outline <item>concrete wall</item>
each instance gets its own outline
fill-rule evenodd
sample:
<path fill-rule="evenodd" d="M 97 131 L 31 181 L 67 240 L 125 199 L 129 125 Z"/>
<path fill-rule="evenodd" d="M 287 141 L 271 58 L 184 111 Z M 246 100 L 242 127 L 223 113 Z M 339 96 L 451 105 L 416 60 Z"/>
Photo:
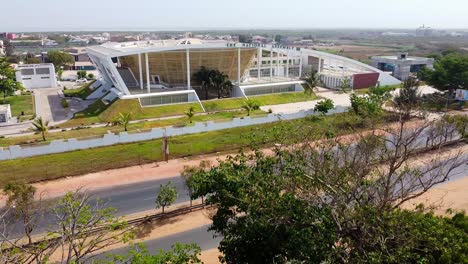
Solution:
<path fill-rule="evenodd" d="M 106 134 L 100 137 L 89 139 L 81 139 L 55 140 L 47 144 L 42 144 L 35 146 L 11 146 L 8 148 L 0 148 L 0 160 L 5 160 L 28 157 L 86 149 L 113 145 L 118 144 L 145 141 L 181 135 L 193 134 L 218 130 L 276 122 L 279 120 L 290 120 L 303 118 L 312 115 L 317 114 L 312 111 L 301 111 L 296 113 L 278 115 L 276 114 L 270 114 L 264 117 L 257 117 L 253 118 L 249 117 L 239 118 L 235 118 L 230 121 L 224 122 L 212 122 L 214 121 L 196 123 L 192 126 L 178 127 L 155 128 L 148 132 L 136 133 L 131 134 L 124 132 L 117 134 Z M 339 106 L 329 112 L 328 114 L 333 114 L 345 112 L 347 108 Z"/>

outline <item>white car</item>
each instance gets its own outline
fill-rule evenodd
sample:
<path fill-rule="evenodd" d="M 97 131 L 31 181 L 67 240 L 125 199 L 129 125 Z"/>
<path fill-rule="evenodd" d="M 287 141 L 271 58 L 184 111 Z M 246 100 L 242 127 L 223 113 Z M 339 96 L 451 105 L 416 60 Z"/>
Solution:
<path fill-rule="evenodd" d="M 87 81 L 87 79 L 83 78 L 76 80 L 76 83 L 86 83 Z"/>

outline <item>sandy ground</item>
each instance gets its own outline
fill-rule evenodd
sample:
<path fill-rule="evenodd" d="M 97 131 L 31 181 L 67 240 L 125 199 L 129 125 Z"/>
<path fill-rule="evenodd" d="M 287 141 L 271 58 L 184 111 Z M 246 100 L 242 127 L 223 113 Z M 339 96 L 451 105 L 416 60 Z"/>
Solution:
<path fill-rule="evenodd" d="M 205 264 L 214 264 L 221 263 L 218 258 L 221 254 L 218 249 L 212 249 L 204 251 L 203 251 L 200 258 L 203 262 Z"/>

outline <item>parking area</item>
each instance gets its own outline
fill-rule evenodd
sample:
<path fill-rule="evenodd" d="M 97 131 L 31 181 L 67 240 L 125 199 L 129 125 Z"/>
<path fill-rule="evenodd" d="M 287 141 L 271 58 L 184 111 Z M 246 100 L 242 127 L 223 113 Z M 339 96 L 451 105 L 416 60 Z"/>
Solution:
<path fill-rule="evenodd" d="M 43 88 L 34 90 L 36 113 L 37 116 L 49 121 L 49 125 L 55 125 L 66 121 L 72 118 L 73 114 L 84 109 L 88 106 L 89 102 L 76 99 L 67 99 L 68 107 L 64 108 L 61 103 L 63 96 L 61 93 L 62 88 L 61 87 L 57 88 Z"/>

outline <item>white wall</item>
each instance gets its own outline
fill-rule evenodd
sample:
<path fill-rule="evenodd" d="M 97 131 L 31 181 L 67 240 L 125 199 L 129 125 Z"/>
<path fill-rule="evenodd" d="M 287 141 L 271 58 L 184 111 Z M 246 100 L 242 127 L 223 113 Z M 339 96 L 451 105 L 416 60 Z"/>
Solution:
<path fill-rule="evenodd" d="M 21 65 L 17 67 L 16 77 L 17 81 L 21 82 L 26 89 L 48 88 L 52 88 L 57 87 L 57 81 L 55 71 L 53 64 L 32 64 L 30 65 Z M 22 74 L 27 72 L 29 74 Z"/>
<path fill-rule="evenodd" d="M 78 140 L 80 139 L 55 140 L 47 144 L 34 146 L 11 146 L 8 148 L 0 148 L 0 160 L 5 160 L 35 156 L 79 150 L 113 145 L 118 144 L 145 141 L 167 137 L 182 135 L 199 133 L 232 128 L 277 122 L 279 119 L 284 120 L 290 120 L 303 118 L 312 115 L 317 114 L 312 111 L 301 111 L 295 113 L 278 115 L 276 114 L 270 114 L 264 117 L 253 117 L 235 118 L 230 121 L 224 122 L 200 122 L 196 123 L 192 126 L 178 127 L 155 128 L 148 132 L 137 133 L 131 134 L 124 132 L 117 134 L 106 134 L 102 137 L 90 139 Z M 346 107 L 338 106 L 327 114 L 332 114 L 341 113 L 347 111 Z"/>

